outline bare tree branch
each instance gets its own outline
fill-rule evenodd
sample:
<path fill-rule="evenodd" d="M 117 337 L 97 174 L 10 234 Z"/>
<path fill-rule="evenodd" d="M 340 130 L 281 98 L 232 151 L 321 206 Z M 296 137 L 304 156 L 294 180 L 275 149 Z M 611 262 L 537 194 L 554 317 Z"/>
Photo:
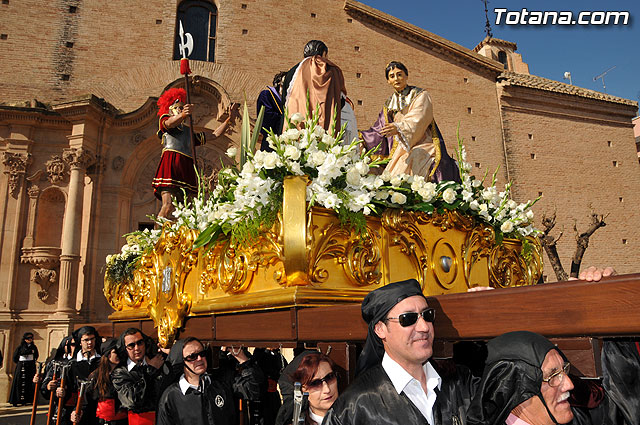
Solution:
<path fill-rule="evenodd" d="M 576 250 L 572 258 L 571 269 L 571 277 L 578 277 L 581 264 L 584 254 L 589 244 L 590 237 L 600 228 L 606 226 L 605 220 L 608 215 L 600 215 L 592 211 L 591 218 L 591 223 L 586 231 L 579 234 L 576 226 L 574 223 L 574 229 L 576 232 L 576 239 L 577 243 Z"/>
<path fill-rule="evenodd" d="M 557 243 L 563 235 L 563 231 L 555 240 L 550 234 L 551 230 L 555 227 L 556 221 L 556 211 L 554 210 L 553 214 L 550 218 L 543 214 L 542 218 L 543 234 L 541 238 L 541 242 L 543 246 L 558 280 L 559 281 L 564 281 L 568 280 L 568 276 L 563 267 L 557 250 Z"/>

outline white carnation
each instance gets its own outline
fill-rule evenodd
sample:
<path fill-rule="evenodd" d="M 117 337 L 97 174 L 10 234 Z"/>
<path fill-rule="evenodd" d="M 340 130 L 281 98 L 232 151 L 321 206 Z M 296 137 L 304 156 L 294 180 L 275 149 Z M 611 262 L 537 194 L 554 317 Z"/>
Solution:
<path fill-rule="evenodd" d="M 391 197 L 391 202 L 394 203 L 402 205 L 405 204 L 407 199 L 405 195 L 401 193 L 397 192 L 393 192 L 392 196 Z"/>
<path fill-rule="evenodd" d="M 301 153 L 299 149 L 295 146 L 291 145 L 287 145 L 284 152 L 284 156 L 293 160 L 296 161 L 300 158 Z"/>
<path fill-rule="evenodd" d="M 501 225 L 500 229 L 503 233 L 507 234 L 513 231 L 514 227 L 513 222 L 509 220 L 507 220 Z"/>
<path fill-rule="evenodd" d="M 444 201 L 450 204 L 451 204 L 455 201 L 456 197 L 456 193 L 454 189 L 450 187 L 446 189 L 445 190 L 442 195 Z"/>

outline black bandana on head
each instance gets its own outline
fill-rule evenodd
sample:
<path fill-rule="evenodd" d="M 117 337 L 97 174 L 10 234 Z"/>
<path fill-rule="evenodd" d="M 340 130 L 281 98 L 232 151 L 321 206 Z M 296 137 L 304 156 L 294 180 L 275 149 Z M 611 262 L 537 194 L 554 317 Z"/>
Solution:
<path fill-rule="evenodd" d="M 556 346 L 543 336 L 529 331 L 518 331 L 504 334 L 489 341 L 487 345 L 488 355 L 484 371 L 480 385 L 469 411 L 468 423 L 472 425 L 503 425 L 512 410 L 523 402 L 535 396 L 539 397 L 553 422 L 557 423 L 545 402 L 541 392 L 543 375 L 541 367 L 548 352 L 554 348 L 566 360 L 565 356 Z"/>
<path fill-rule="evenodd" d="M 388 284 L 369 293 L 363 300 L 361 309 L 363 318 L 368 325 L 368 335 L 363 349 L 356 366 L 356 376 L 364 372 L 371 367 L 381 362 L 384 354 L 384 349 L 382 341 L 376 334 L 374 329 L 376 324 L 380 321 L 385 318 L 388 313 L 396 304 L 409 297 L 418 295 L 424 297 L 422 290 L 418 282 L 414 279 L 407 280 Z"/>
<path fill-rule="evenodd" d="M 102 356 L 108 356 L 112 350 L 116 349 L 118 340 L 114 338 L 108 338 L 107 340 L 103 342 L 100 346 L 100 352 Z"/>

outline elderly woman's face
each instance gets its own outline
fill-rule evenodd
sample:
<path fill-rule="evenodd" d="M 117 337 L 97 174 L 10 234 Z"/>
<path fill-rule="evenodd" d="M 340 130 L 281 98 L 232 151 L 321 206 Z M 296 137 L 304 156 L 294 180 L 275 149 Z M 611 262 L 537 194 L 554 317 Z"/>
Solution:
<path fill-rule="evenodd" d="M 303 386 L 303 390 L 309 393 L 308 399 L 311 410 L 316 414 L 321 416 L 325 416 L 326 412 L 332 405 L 338 396 L 337 378 L 329 363 L 325 362 L 320 362 L 317 370 L 310 382 L 307 385 Z"/>
<path fill-rule="evenodd" d="M 408 77 L 404 71 L 398 68 L 392 68 L 389 72 L 387 78 L 388 82 L 395 90 L 399 92 L 403 90 L 407 85 L 407 81 Z"/>

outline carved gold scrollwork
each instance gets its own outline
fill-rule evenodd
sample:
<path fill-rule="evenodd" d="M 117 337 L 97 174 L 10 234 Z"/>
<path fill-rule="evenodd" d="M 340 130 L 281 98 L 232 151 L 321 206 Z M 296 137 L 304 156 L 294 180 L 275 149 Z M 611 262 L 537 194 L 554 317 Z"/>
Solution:
<path fill-rule="evenodd" d="M 273 229 L 263 232 L 259 239 L 244 247 L 237 247 L 228 239 L 221 240 L 202 257 L 206 265 L 200 279 L 199 292 L 204 295 L 210 290 L 220 288 L 230 294 L 242 293 L 249 289 L 259 267 L 266 267 L 283 261 L 283 253 L 281 241 L 281 217 L 279 217 Z M 274 279 L 282 284 L 286 282 L 283 278 L 284 274 L 278 271 Z"/>
<path fill-rule="evenodd" d="M 428 253 L 422 233 L 418 227 L 418 223 L 426 223 L 430 220 L 426 214 L 419 214 L 402 210 L 392 209 L 388 209 L 383 213 L 382 220 L 383 228 L 389 233 L 390 239 L 390 246 L 400 246 L 400 251 L 409 258 L 415 270 L 415 274 L 422 288 L 426 286 L 428 267 Z"/>
<path fill-rule="evenodd" d="M 363 286 L 379 284 L 381 279 L 381 273 L 380 269 L 382 257 L 380 248 L 381 240 L 379 233 L 369 227 L 367 234 L 360 238 L 352 238 L 347 244 L 345 248 L 346 256 L 346 260 L 343 264 L 343 268 L 351 283 L 357 286 Z"/>
<path fill-rule="evenodd" d="M 522 248 L 522 241 L 505 239 L 502 244 L 494 247 L 489 258 L 489 278 L 492 286 L 501 288 L 508 287 L 530 285 L 536 284 L 540 276 L 542 268 L 542 254 L 540 242 L 533 238 L 527 238 L 532 247 L 532 251 L 528 259 L 521 254 Z"/>
<path fill-rule="evenodd" d="M 419 217 L 420 222 L 424 223 L 429 221 L 434 225 L 440 227 L 440 230 L 444 232 L 449 229 L 456 229 L 464 231 L 468 231 L 472 229 L 474 225 L 474 220 L 469 216 L 463 215 L 456 211 L 446 211 L 442 214 L 433 214 L 432 216 L 428 216 L 425 214 L 420 214 Z"/>
<path fill-rule="evenodd" d="M 192 250 L 193 243 L 197 235 L 197 231 L 181 228 L 176 234 L 165 228 L 152 253 L 141 258 L 141 267 L 137 268 L 140 273 L 134 274 L 134 280 L 142 283 L 138 286 L 149 288 L 149 301 L 147 306 L 149 314 L 158 330 L 159 343 L 164 347 L 170 346 L 173 342 L 177 332 L 183 325 L 184 319 L 189 313 L 191 306 L 191 295 L 185 291 L 185 282 L 190 272 L 197 262 L 198 256 L 196 252 Z"/>
<path fill-rule="evenodd" d="M 464 274 L 466 284 L 470 287 L 471 272 L 473 268 L 480 259 L 484 257 L 490 257 L 492 248 L 495 246 L 495 233 L 493 228 L 489 226 L 480 224 L 476 226 L 468 233 L 462 250 L 463 254 Z"/>
<path fill-rule="evenodd" d="M 153 267 L 151 256 L 142 256 L 138 261 L 138 265 L 133 274 L 133 279 L 117 282 L 110 280 L 105 273 L 103 292 L 107 301 L 114 310 L 121 311 L 126 307 L 137 308 L 141 306 L 143 302 L 149 300 L 149 281 L 144 278 L 146 270 Z"/>
<path fill-rule="evenodd" d="M 320 284 L 326 281 L 330 273 L 319 265 L 322 260 L 335 258 L 341 265 L 346 261 L 345 248 L 345 242 L 349 240 L 350 232 L 336 223 L 332 223 L 325 226 L 319 233 L 318 237 L 314 237 L 310 254 L 308 275 L 311 282 L 315 284 Z"/>

